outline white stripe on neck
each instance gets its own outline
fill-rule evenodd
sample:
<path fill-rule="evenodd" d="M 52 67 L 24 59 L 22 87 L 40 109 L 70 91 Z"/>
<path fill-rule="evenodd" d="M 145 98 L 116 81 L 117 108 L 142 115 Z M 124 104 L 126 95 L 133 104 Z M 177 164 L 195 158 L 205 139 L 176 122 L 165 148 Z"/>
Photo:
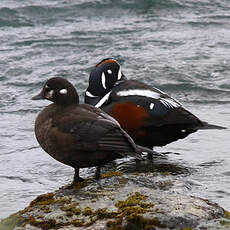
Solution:
<path fill-rule="evenodd" d="M 111 91 L 107 93 L 95 106 L 95 107 L 100 108 L 108 99 L 111 93 Z"/>
<path fill-rule="evenodd" d="M 99 97 L 92 94 L 88 91 L 86 91 L 86 96 L 93 98 L 94 97 Z"/>

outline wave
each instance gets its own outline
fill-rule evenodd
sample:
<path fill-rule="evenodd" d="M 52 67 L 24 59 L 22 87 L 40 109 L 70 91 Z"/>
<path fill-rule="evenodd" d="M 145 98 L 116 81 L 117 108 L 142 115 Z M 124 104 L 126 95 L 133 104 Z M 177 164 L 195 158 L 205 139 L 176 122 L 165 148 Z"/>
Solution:
<path fill-rule="evenodd" d="M 186 10 L 186 14 L 191 15 L 191 10 L 196 9 L 196 11 L 201 13 L 205 10 L 212 13 L 211 15 L 207 15 L 207 19 L 211 19 L 215 22 L 217 20 L 225 20 L 229 19 L 228 14 L 213 15 L 212 6 L 213 9 L 218 8 L 227 10 L 225 5 L 209 1 L 205 4 L 201 1 L 197 1 L 189 0 L 185 1 L 179 0 L 138 0 L 98 0 L 71 2 L 60 0 L 53 3 L 45 4 L 41 2 L 40 5 L 26 5 L 19 7 L 20 6 L 14 8 L 4 7 L 0 8 L 0 27 L 17 27 L 34 26 L 38 24 L 46 24 L 55 23 L 61 20 L 68 21 L 75 21 L 80 17 L 87 17 L 94 16 L 99 17 L 102 15 L 115 18 L 125 15 L 134 13 L 136 14 L 145 16 L 149 14 L 152 15 L 159 15 L 159 11 L 163 10 L 164 17 L 167 17 L 166 10 L 179 15 Z M 199 22 L 193 21 L 189 22 L 194 25 Z"/>

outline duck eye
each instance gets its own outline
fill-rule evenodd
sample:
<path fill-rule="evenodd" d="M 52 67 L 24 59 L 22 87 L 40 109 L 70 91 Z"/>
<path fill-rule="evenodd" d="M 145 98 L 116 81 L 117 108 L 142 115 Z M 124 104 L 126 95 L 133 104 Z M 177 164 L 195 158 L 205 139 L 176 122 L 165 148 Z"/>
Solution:
<path fill-rule="evenodd" d="M 67 94 L 67 89 L 63 89 L 59 90 L 59 93 L 65 95 Z"/>
<path fill-rule="evenodd" d="M 108 69 L 107 72 L 108 74 L 112 74 L 112 70 Z"/>

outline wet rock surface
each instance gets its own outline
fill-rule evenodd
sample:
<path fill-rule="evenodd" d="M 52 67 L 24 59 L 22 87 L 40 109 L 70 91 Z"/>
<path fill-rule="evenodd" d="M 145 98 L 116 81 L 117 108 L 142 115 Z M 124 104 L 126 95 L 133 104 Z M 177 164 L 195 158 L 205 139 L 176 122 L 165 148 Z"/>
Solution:
<path fill-rule="evenodd" d="M 28 229 L 34 230 L 43 229 L 83 229 L 99 230 L 100 229 L 127 229 L 125 230 L 149 229 L 230 229 L 230 213 L 216 204 L 207 200 L 187 195 L 181 188 L 186 187 L 183 181 L 174 175 L 179 172 L 190 173 L 189 170 L 177 165 L 169 164 L 162 160 L 144 161 L 137 165 L 134 161 L 128 161 L 120 166 L 116 164 L 118 171 L 111 171 L 111 164 L 104 170 L 108 173 L 103 174 L 101 179 L 97 181 L 90 177 L 72 189 L 61 188 L 54 192 L 38 196 L 27 208 L 1 221 L 0 229 L 6 230 L 11 229 L 21 230 Z"/>

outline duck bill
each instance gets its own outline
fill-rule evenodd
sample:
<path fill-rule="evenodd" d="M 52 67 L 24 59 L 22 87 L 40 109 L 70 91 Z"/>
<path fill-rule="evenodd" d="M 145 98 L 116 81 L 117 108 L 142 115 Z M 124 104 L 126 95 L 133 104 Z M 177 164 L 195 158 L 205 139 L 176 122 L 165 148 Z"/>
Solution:
<path fill-rule="evenodd" d="M 44 99 L 41 92 L 40 94 L 39 92 L 39 94 L 31 98 L 33 100 L 39 100 Z"/>

